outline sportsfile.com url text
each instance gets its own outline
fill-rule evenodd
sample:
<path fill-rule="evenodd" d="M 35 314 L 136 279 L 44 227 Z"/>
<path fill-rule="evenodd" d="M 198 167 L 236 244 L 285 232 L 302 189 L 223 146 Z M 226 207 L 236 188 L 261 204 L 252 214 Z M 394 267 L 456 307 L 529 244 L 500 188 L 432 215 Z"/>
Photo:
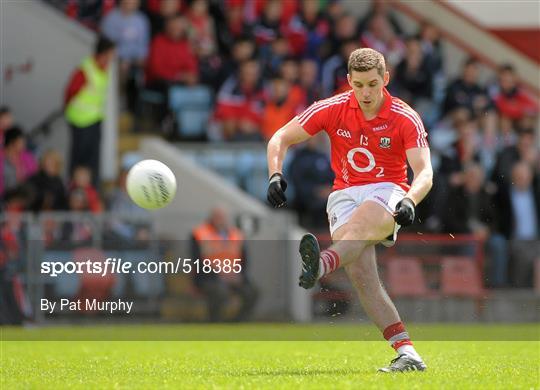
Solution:
<path fill-rule="evenodd" d="M 183 273 L 188 274 L 195 273 L 199 274 L 222 273 L 234 273 L 239 274 L 242 270 L 242 259 L 237 258 L 231 259 L 201 259 L 179 258 L 175 261 L 145 261 L 135 262 L 125 261 L 120 258 L 108 258 L 103 261 L 94 261 L 90 260 L 82 261 L 69 261 L 65 262 L 55 261 L 43 261 L 41 264 L 41 273 L 53 277 L 64 274 L 94 274 L 104 276 L 114 274 L 127 274 L 131 273 L 152 274 L 174 274 Z"/>

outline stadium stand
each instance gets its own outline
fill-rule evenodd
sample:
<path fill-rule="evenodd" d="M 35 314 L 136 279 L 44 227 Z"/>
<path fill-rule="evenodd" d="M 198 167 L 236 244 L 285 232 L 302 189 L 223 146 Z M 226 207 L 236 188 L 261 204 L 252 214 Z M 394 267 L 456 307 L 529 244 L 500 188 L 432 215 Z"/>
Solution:
<path fill-rule="evenodd" d="M 428 129 L 436 172 L 435 187 L 420 207 L 418 223 L 402 233 L 423 234 L 422 239 L 457 243 L 456 256 L 474 255 L 470 260 L 430 259 L 417 239 L 412 253 L 388 252 L 394 259 L 385 259 L 385 273 L 392 295 L 423 297 L 440 287 L 440 293 L 477 298 L 486 288 L 538 288 L 538 253 L 540 229 L 540 155 L 538 139 L 538 95 L 531 86 L 530 67 L 516 56 L 516 64 L 502 62 L 499 50 L 490 57 L 485 49 L 467 46 L 456 49 L 456 38 L 450 34 L 450 19 L 440 23 L 433 10 L 437 4 L 421 9 L 419 5 L 397 0 L 395 8 L 381 1 L 366 3 L 349 13 L 346 2 L 328 1 L 222 0 L 164 1 L 152 0 L 137 2 L 46 0 L 65 16 L 107 36 L 118 44 L 120 97 L 121 119 L 112 132 L 120 137 L 121 152 L 139 148 L 142 155 L 163 152 L 164 159 L 174 152 L 200 168 L 185 179 L 202 176 L 200 188 L 206 190 L 216 174 L 234 186 L 232 191 L 244 191 L 235 204 L 235 211 L 266 217 L 264 207 L 250 203 L 254 198 L 264 202 L 267 182 L 265 143 L 285 119 L 303 110 L 310 102 L 346 89 L 346 58 L 352 49 L 364 45 L 385 52 L 393 79 L 388 89 L 408 102 L 421 113 Z M 48 217 L 41 220 L 44 235 L 52 239 L 62 237 L 87 244 L 106 232 L 93 230 L 102 218 L 121 209 L 118 203 L 104 201 L 123 188 L 105 173 L 105 181 L 95 188 L 68 182 L 63 168 L 38 167 L 25 162 L 45 158 L 50 145 L 34 134 L 22 160 L 11 152 L 19 118 L 4 106 L 0 111 L 0 138 L 4 147 L 0 153 L 0 193 L 3 212 L 68 212 L 48 228 Z M 304 228 L 324 231 L 321 207 L 306 208 L 306 204 L 319 204 L 312 177 L 295 171 L 294 163 L 306 156 L 306 150 L 298 147 L 289 158 L 286 173 L 296 177 L 291 181 L 289 211 L 296 213 Z M 133 286 L 133 295 L 153 299 L 167 291 L 198 299 L 185 280 L 119 280 L 109 294 L 123 294 Z M 140 227 L 118 220 L 108 233 L 129 241 Z M 51 290 L 73 296 L 78 281 L 58 279 Z M 121 247 L 125 242 L 106 250 L 134 258 L 143 257 L 146 249 Z M 154 147 L 143 146 L 148 135 L 168 137 L 168 148 Z M 66 251 L 52 246 L 44 249 L 52 257 L 67 259 Z M 209 205 L 211 196 L 194 191 L 187 196 Z M 39 199 L 40 186 L 49 186 L 52 199 Z M 88 225 L 73 219 L 74 212 L 87 212 Z M 6 237 L 14 234 L 8 220 L 1 220 Z M 441 267 L 436 283 L 432 277 L 432 262 Z M 201 207 L 190 220 L 192 226 L 206 211 Z M 20 173 L 14 182 L 3 178 L 13 174 L 15 165 Z M 169 229 L 151 226 L 150 234 L 161 234 Z M 65 157 L 66 149 L 58 143 L 55 151 Z M 316 150 L 328 157 L 324 141 Z M 181 169 L 184 159 L 168 161 Z M 167 318 L 175 319 L 174 311 L 169 308 Z M 80 50 L 69 57 L 82 58 Z M 134 28 L 133 35 L 123 33 Z M 176 221 L 165 222 L 170 228 Z"/>

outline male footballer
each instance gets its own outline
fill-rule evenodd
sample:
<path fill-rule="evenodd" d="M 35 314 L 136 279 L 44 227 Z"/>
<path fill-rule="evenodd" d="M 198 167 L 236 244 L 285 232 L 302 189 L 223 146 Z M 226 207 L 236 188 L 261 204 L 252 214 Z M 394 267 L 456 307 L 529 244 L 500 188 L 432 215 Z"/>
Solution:
<path fill-rule="evenodd" d="M 361 302 L 366 312 L 398 354 L 388 367 L 380 368 L 381 372 L 423 371 L 426 366 L 414 347 L 393 303 L 382 286 L 377 272 L 375 244 L 394 245 L 399 227 L 414 223 L 415 208 L 431 189 L 433 174 L 426 131 L 418 114 L 403 101 L 390 95 L 386 88 L 389 76 L 383 55 L 372 49 L 364 48 L 353 51 L 348 60 L 348 82 L 352 89 L 327 99 L 316 102 L 277 131 L 269 142 L 267 152 L 269 172 L 268 200 L 274 208 L 282 207 L 286 201 L 285 191 L 287 184 L 282 174 L 282 164 L 289 146 L 305 141 L 323 129 L 331 140 L 331 162 L 335 177 L 333 190 L 328 199 L 327 210 L 333 246 L 321 252 L 316 238 L 311 234 L 303 235 L 299 250 L 303 261 L 299 285 L 306 289 L 313 287 L 318 279 L 340 267 L 344 267 L 358 293 Z M 415 175 L 410 187 L 407 182 L 407 161 Z"/>

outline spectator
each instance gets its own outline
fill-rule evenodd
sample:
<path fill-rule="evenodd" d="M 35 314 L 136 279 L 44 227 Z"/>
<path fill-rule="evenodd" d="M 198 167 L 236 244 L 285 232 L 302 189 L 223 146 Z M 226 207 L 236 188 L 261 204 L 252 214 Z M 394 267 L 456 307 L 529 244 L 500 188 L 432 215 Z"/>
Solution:
<path fill-rule="evenodd" d="M 91 245 L 93 236 L 93 225 L 91 221 L 82 216 L 77 217 L 63 223 L 61 227 L 61 242 L 55 244 L 59 244 L 66 249 L 76 248 L 85 245 Z M 69 206 L 69 211 L 73 213 L 86 213 L 90 211 L 87 196 L 87 192 L 81 188 L 77 188 L 70 191 L 68 200 Z"/>
<path fill-rule="evenodd" d="M 282 2 L 278 0 L 267 0 L 264 9 L 264 11 L 259 21 L 255 25 L 253 31 L 257 46 L 263 46 L 271 44 L 276 38 L 280 36 L 283 30 L 282 11 Z"/>
<path fill-rule="evenodd" d="M 321 90 L 319 83 L 319 70 L 317 62 L 313 60 L 309 59 L 305 59 L 300 62 L 299 79 L 299 86 L 304 92 L 306 98 L 304 104 L 306 106 L 320 99 L 322 95 Z"/>
<path fill-rule="evenodd" d="M 292 52 L 294 56 L 316 59 L 320 57 L 319 51 L 324 41 L 329 36 L 330 28 L 327 18 L 319 7 L 319 2 L 316 0 L 302 0 L 301 5 L 301 12 L 290 20 L 287 27 L 287 35 Z"/>
<path fill-rule="evenodd" d="M 290 51 L 288 41 L 283 36 L 278 35 L 271 43 L 261 50 L 260 61 L 263 68 L 263 74 L 264 78 L 270 78 L 275 76 L 278 74 L 283 62 L 290 58 Z"/>
<path fill-rule="evenodd" d="M 507 239 L 511 240 L 510 245 L 511 267 L 513 284 L 517 287 L 532 287 L 532 264 L 540 252 L 539 238 L 540 228 L 540 193 L 538 172 L 534 172 L 530 165 L 524 161 L 518 161 L 513 165 L 511 175 L 511 183 L 506 187 L 500 188 L 498 194 L 499 230 Z"/>
<path fill-rule="evenodd" d="M 135 204 L 131 199 L 127 193 L 126 187 L 127 169 L 123 169 L 118 176 L 118 184 L 111 194 L 109 200 L 108 208 L 114 215 L 109 219 L 112 236 L 110 239 L 116 241 L 120 240 L 130 244 L 134 241 L 147 241 L 149 237 L 149 226 L 147 221 L 149 220 L 149 212 Z"/>
<path fill-rule="evenodd" d="M 445 232 L 455 233 L 472 234 L 484 240 L 488 237 L 494 218 L 494 212 L 492 199 L 492 195 L 486 190 L 485 173 L 481 165 L 476 163 L 469 163 L 464 168 L 462 175 L 462 183 L 450 189 L 450 193 L 448 197 L 448 204 L 445 210 L 446 214 L 444 220 Z"/>
<path fill-rule="evenodd" d="M 4 144 L 2 149 L 0 149 L 0 195 L 10 190 L 15 188 L 23 183 L 32 175 L 37 171 L 38 165 L 33 155 L 26 148 L 26 140 L 23 131 L 18 127 L 12 127 L 5 132 L 4 139 Z"/>
<path fill-rule="evenodd" d="M 99 166 L 100 162 L 101 124 L 105 114 L 105 106 L 109 79 L 107 71 L 109 65 L 115 54 L 115 44 L 107 38 L 101 36 L 96 43 L 94 55 L 83 60 L 80 66 L 73 74 L 66 88 L 64 103 L 66 119 L 71 129 L 70 174 L 72 174 L 75 167 L 81 165 L 89 167 L 92 173 L 94 187 L 98 187 L 100 180 Z"/>
<path fill-rule="evenodd" d="M 187 36 L 188 30 L 188 22 L 182 15 L 176 15 L 167 20 L 166 25 L 165 32 L 157 35 L 152 42 L 146 70 L 146 81 L 149 88 L 158 92 L 162 95 L 163 99 L 160 109 L 160 118 L 162 126 L 166 126 L 169 116 L 169 109 L 168 93 L 170 86 L 174 84 L 190 86 L 196 84 L 199 76 L 198 71 L 198 62 Z"/>
<path fill-rule="evenodd" d="M 498 76 L 499 80 L 498 87 L 498 91 L 494 94 L 493 99 L 497 109 L 502 116 L 505 116 L 514 121 L 518 121 L 527 115 L 537 115 L 539 110 L 538 104 L 527 94 L 523 90 L 518 84 L 514 66 L 507 64 L 500 67 Z"/>
<path fill-rule="evenodd" d="M 193 274 L 195 285 L 203 292 L 207 300 L 209 320 L 213 322 L 225 320 L 223 309 L 232 294 L 241 298 L 241 307 L 233 320 L 240 321 L 248 319 L 255 305 L 257 298 L 257 291 L 247 277 L 247 255 L 243 235 L 238 229 L 230 225 L 226 211 L 221 207 L 215 207 L 211 212 L 208 220 L 195 228 L 192 233 L 192 259 L 219 259 L 223 261 L 227 259 L 240 259 L 241 273 L 198 273 Z"/>
<path fill-rule="evenodd" d="M 517 143 L 518 137 L 514 124 L 509 118 L 496 114 L 498 119 L 499 141 L 500 139 L 501 150 L 506 147 L 513 146 Z"/>
<path fill-rule="evenodd" d="M 208 0 L 194 0 L 191 4 L 187 17 L 194 36 L 194 46 L 198 56 L 200 58 L 208 57 L 216 52 L 217 47 L 213 22 L 208 11 Z"/>
<path fill-rule="evenodd" d="M 254 60 L 250 60 L 241 64 L 238 74 L 230 77 L 223 85 L 218 94 L 216 108 L 214 116 L 216 120 L 221 126 L 221 131 L 222 135 L 225 140 L 235 141 L 262 140 L 260 129 L 262 122 L 262 116 L 264 105 L 264 93 L 260 76 L 260 71 L 258 62 Z"/>
<path fill-rule="evenodd" d="M 425 22 L 421 26 L 417 36 L 420 41 L 423 53 L 428 63 L 431 73 L 435 75 L 443 70 L 443 54 L 441 44 L 439 29 L 433 24 L 429 22 Z"/>
<path fill-rule="evenodd" d="M 344 7 L 342 0 L 328 0 L 325 5 L 325 11 L 329 22 L 332 26 L 336 26 L 341 17 L 348 12 Z M 355 27 L 357 23 L 355 18 Z"/>
<path fill-rule="evenodd" d="M 214 27 L 214 21 L 209 13 L 209 5 L 207 0 L 194 0 L 188 12 L 188 19 L 193 38 L 192 39 L 195 51 L 198 58 L 199 66 L 199 78 L 201 83 L 212 87 L 215 92 L 218 88 L 220 83 L 220 74 L 223 63 L 222 57 L 217 54 L 217 42 Z"/>
<path fill-rule="evenodd" d="M 248 37 L 241 37 L 233 43 L 230 54 L 230 58 L 226 59 L 221 69 L 220 86 L 240 68 L 241 64 L 249 60 L 253 60 L 257 57 L 256 46 L 254 41 Z"/>
<path fill-rule="evenodd" d="M 463 178 L 462 171 L 467 164 L 474 162 L 478 163 L 480 160 L 479 148 L 480 150 L 480 139 L 476 122 L 472 121 L 463 121 L 456 124 L 457 139 L 453 146 L 446 154 L 442 156 L 440 169 L 439 172 L 443 175 L 448 175 L 450 181 L 450 185 L 455 186 L 460 186 L 463 182 Z"/>
<path fill-rule="evenodd" d="M 478 118 L 478 121 L 482 146 L 480 149 L 481 162 L 486 171 L 487 177 L 491 177 L 496 162 L 497 154 L 505 145 L 504 140 L 499 134 L 498 121 L 499 118 L 495 111 L 491 110 L 484 115 Z"/>
<path fill-rule="evenodd" d="M 329 194 L 332 192 L 332 187 L 334 176 L 332 172 L 328 155 L 320 150 L 322 143 L 322 138 L 320 136 L 310 138 L 302 148 L 296 150 L 288 170 L 295 193 L 293 205 L 299 215 L 300 223 L 307 228 L 322 228 L 326 226 L 327 215 L 326 214 L 326 205 Z M 334 224 L 330 219 L 329 223 Z"/>
<path fill-rule="evenodd" d="M 102 31 L 104 35 L 116 44 L 118 56 L 122 68 L 128 67 L 134 64 L 141 66 L 146 58 L 148 52 L 149 38 L 149 25 L 146 16 L 139 10 L 140 0 L 121 0 L 116 8 L 106 15 L 102 22 Z"/>
<path fill-rule="evenodd" d="M 306 93 L 299 84 L 300 80 L 300 66 L 298 60 L 291 57 L 288 57 L 283 60 L 280 66 L 279 73 L 279 77 L 281 77 L 290 84 L 288 102 L 298 110 L 306 106 Z"/>
<path fill-rule="evenodd" d="M 334 24 L 332 24 L 332 30 L 329 38 L 326 43 L 327 48 L 326 48 L 322 58 L 326 59 L 334 55 L 338 55 L 343 42 L 352 40 L 358 43 L 359 37 L 357 30 L 357 21 L 355 17 L 347 13 L 343 13 L 336 19 Z"/>
<path fill-rule="evenodd" d="M 508 285 L 508 246 L 505 237 L 497 231 L 497 215 L 493 191 L 485 181 L 485 172 L 481 165 L 475 163 L 471 163 L 464 167 L 463 176 L 463 184 L 451 189 L 449 194 L 445 220 L 445 232 L 454 233 L 472 234 L 486 243 L 487 260 L 486 264 L 488 277 L 487 282 L 491 287 L 503 287 Z"/>
<path fill-rule="evenodd" d="M 218 20 L 217 29 L 220 33 L 217 36 L 221 55 L 226 56 L 230 53 L 235 42 L 240 39 L 253 36 L 253 31 L 251 24 L 245 20 L 242 5 L 235 1 L 224 1 L 224 18 L 223 22 Z"/>
<path fill-rule="evenodd" d="M 294 94 L 290 93 L 291 89 L 291 85 L 286 79 L 279 77 L 275 77 L 270 81 L 268 99 L 266 102 L 263 115 L 262 126 L 262 134 L 265 140 L 269 140 L 274 133 L 293 118 L 302 107 L 299 105 L 299 101 L 295 98 Z"/>
<path fill-rule="evenodd" d="M 405 46 L 403 42 L 393 30 L 389 21 L 383 14 L 375 14 L 368 24 L 368 29 L 363 32 L 361 36 L 361 46 L 372 48 L 382 53 L 386 60 L 390 73 L 397 66 L 403 57 L 405 52 Z"/>
<path fill-rule="evenodd" d="M 20 275 L 24 261 L 24 248 L 22 240 L 23 222 L 20 214 L 24 209 L 26 201 L 25 195 L 19 189 L 15 189 L 6 193 L 5 202 L 5 217 L 0 226 L 0 325 L 21 325 L 28 311 L 25 307 L 26 298 L 22 286 L 22 281 Z"/>
<path fill-rule="evenodd" d="M 150 22 L 151 32 L 151 36 L 154 37 L 165 29 L 166 21 L 177 14 L 181 13 L 182 9 L 182 0 L 147 0 L 145 6 Z"/>
<path fill-rule="evenodd" d="M 33 197 L 30 205 L 30 209 L 35 212 L 46 211 L 50 211 L 67 210 L 68 207 L 66 189 L 61 177 L 61 167 L 62 161 L 59 153 L 54 150 L 49 150 L 44 153 L 41 159 L 39 172 L 29 178 L 28 182 L 32 190 Z"/>
<path fill-rule="evenodd" d="M 492 180 L 496 183 L 499 188 L 504 188 L 509 186 L 510 184 L 509 180 L 514 164 L 520 160 L 525 161 L 532 167 L 538 167 L 540 160 L 540 152 L 536 145 L 534 131 L 533 129 L 523 128 L 519 130 L 517 143 L 503 149 L 499 154 L 493 171 Z"/>
<path fill-rule="evenodd" d="M 385 18 L 391 27 L 393 32 L 399 35 L 403 35 L 404 31 L 399 22 L 393 11 L 392 12 L 390 1 L 386 0 L 371 0 L 371 6 L 367 14 L 363 17 L 359 23 L 359 31 L 362 32 L 368 29 L 369 26 L 372 19 L 377 16 L 381 16 Z"/>
<path fill-rule="evenodd" d="M 466 166 L 472 163 L 478 164 L 481 160 L 481 156 L 479 152 L 480 138 L 475 122 L 469 120 L 469 111 L 457 110 L 452 117 L 453 126 L 444 130 L 441 127 L 436 134 L 450 132 L 447 142 L 439 141 L 438 151 L 437 156 L 439 160 L 438 175 L 435 175 L 434 182 L 427 206 L 431 211 L 425 226 L 431 231 L 437 231 L 441 230 L 441 226 L 449 200 L 449 193 L 455 188 L 463 185 L 464 181 L 463 171 Z"/>
<path fill-rule="evenodd" d="M 284 58 L 279 68 L 279 74 L 288 81 L 293 84 L 296 84 L 299 80 L 300 75 L 299 72 L 299 64 L 297 58 L 291 57 Z"/>
<path fill-rule="evenodd" d="M 83 0 L 85 1 L 77 0 L 64 0 L 66 4 L 65 11 L 68 17 L 75 19 L 87 27 L 95 31 L 97 30 L 101 18 L 109 12 L 114 5 L 114 0 Z"/>
<path fill-rule="evenodd" d="M 244 8 L 243 12 L 246 20 L 250 23 L 254 24 L 257 20 L 261 18 L 269 1 L 270 0 L 258 0 L 254 1 L 238 0 L 226 0 L 229 6 L 230 6 L 236 3 L 242 3 Z M 299 1 L 295 0 L 287 1 L 281 1 L 281 19 L 284 24 L 287 24 L 295 15 L 298 11 Z"/>
<path fill-rule="evenodd" d="M 3 144 L 4 140 L 4 134 L 6 130 L 14 126 L 14 120 L 13 115 L 9 107 L 5 106 L 1 106 L 0 109 L 0 144 Z"/>
<path fill-rule="evenodd" d="M 127 99 L 127 106 L 130 111 L 134 113 L 137 102 L 137 85 L 141 77 L 141 73 L 147 56 L 150 37 L 149 24 L 147 17 L 138 10 L 140 4 L 140 0 L 121 0 L 118 7 L 107 14 L 102 23 L 102 33 L 117 45 L 118 57 L 120 61 L 120 82 Z"/>
<path fill-rule="evenodd" d="M 429 60 L 424 56 L 420 40 L 416 38 L 409 38 L 407 42 L 407 50 L 404 59 L 400 62 L 395 71 L 393 87 L 397 90 L 396 95 L 408 102 L 421 112 L 435 109 L 430 103 L 432 96 L 432 91 L 433 87 L 432 82 L 434 76 L 430 67 Z M 423 106 L 423 110 L 418 108 Z"/>
<path fill-rule="evenodd" d="M 465 107 L 477 116 L 482 115 L 492 107 L 487 91 L 479 84 L 478 77 L 479 74 L 478 63 L 474 58 L 468 58 L 464 64 L 461 76 L 449 84 L 446 92 L 446 96 L 443 108 L 443 114 L 446 115 L 457 108 L 461 107 Z"/>
<path fill-rule="evenodd" d="M 155 84 L 168 87 L 172 83 L 177 83 L 189 85 L 196 84 L 198 77 L 198 65 L 197 60 L 187 36 L 188 28 L 187 20 L 182 15 L 176 15 L 167 20 L 164 33 L 158 34 L 153 40 L 151 45 L 147 68 L 147 82 L 150 86 Z"/>
<path fill-rule="evenodd" d="M 348 40 L 343 42 L 340 48 L 340 53 L 331 57 L 326 61 L 324 63 L 322 67 L 322 97 L 325 98 L 350 88 L 347 79 L 348 70 L 347 65 L 350 54 L 357 48 L 358 44 L 356 40 Z"/>
<path fill-rule="evenodd" d="M 72 192 L 82 190 L 85 196 L 84 199 L 86 209 L 94 213 L 100 213 L 104 209 L 98 192 L 95 187 L 92 186 L 92 174 L 89 168 L 83 166 L 75 167 L 71 183 L 69 189 L 70 196 Z M 76 206 L 81 204 L 79 197 L 75 196 Z"/>

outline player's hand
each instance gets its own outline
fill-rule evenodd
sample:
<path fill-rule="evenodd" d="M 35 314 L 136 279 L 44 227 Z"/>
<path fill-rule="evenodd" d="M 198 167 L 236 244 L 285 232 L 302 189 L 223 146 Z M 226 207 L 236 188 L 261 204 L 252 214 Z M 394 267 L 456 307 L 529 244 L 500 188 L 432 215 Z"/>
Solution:
<path fill-rule="evenodd" d="M 270 204 L 275 208 L 279 208 L 284 206 L 287 200 L 285 195 L 285 191 L 287 187 L 287 183 L 282 174 L 280 173 L 274 173 L 269 180 L 269 184 L 267 194 L 267 198 Z"/>
<path fill-rule="evenodd" d="M 394 214 L 394 218 L 397 224 L 403 226 L 407 226 L 411 225 L 414 221 L 415 217 L 415 206 L 414 202 L 410 199 L 405 197 L 397 204 Z"/>

